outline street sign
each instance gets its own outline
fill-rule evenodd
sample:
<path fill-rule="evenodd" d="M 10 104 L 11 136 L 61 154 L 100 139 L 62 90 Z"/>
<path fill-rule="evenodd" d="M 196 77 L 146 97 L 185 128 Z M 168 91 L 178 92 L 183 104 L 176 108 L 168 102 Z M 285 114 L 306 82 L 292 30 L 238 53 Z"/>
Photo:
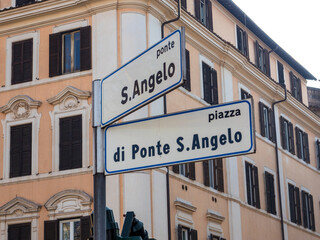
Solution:
<path fill-rule="evenodd" d="M 106 151 L 105 158 L 105 168 L 107 174 L 113 174 L 165 166 L 222 157 L 226 157 L 251 153 L 255 153 L 255 138 L 253 116 L 252 103 L 252 99 L 241 100 L 241 101 L 228 103 L 155 117 L 112 125 L 106 128 L 105 133 L 105 147 Z"/>
<path fill-rule="evenodd" d="M 183 83 L 182 74 L 182 55 L 181 32 L 178 30 L 151 47 L 129 62 L 102 80 L 101 87 L 102 104 L 101 105 L 101 123 L 103 127 L 112 123 L 134 111 L 170 91 L 178 87 Z"/>

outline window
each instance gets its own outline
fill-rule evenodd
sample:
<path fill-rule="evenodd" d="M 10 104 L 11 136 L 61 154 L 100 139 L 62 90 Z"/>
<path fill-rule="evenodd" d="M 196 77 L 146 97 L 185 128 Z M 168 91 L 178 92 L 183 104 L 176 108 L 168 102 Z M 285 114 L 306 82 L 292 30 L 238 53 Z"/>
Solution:
<path fill-rule="evenodd" d="M 290 76 L 291 92 L 292 96 L 298 100 L 298 101 L 302 102 L 302 98 L 301 85 L 301 80 L 294 75 L 293 72 L 290 71 Z"/>
<path fill-rule="evenodd" d="M 278 82 L 283 86 L 285 85 L 284 74 L 284 69 L 282 64 L 278 61 L 277 61 L 278 77 Z"/>
<path fill-rule="evenodd" d="M 301 159 L 307 163 L 310 163 L 309 149 L 308 138 L 308 134 L 304 132 L 300 129 L 297 126 L 295 129 L 296 135 L 296 139 L 297 157 Z"/>
<path fill-rule="evenodd" d="M 202 62 L 202 68 L 203 88 L 203 97 L 206 102 L 212 105 L 213 104 L 218 104 L 218 93 L 217 78 L 217 74 L 216 70 L 215 70 L 208 65 L 206 63 Z"/>
<path fill-rule="evenodd" d="M 318 140 L 320 139 L 316 140 L 316 150 L 317 158 L 318 168 L 320 168 L 320 140 Z"/>
<path fill-rule="evenodd" d="M 267 212 L 269 213 L 276 214 L 276 205 L 275 196 L 274 179 L 274 175 L 266 171 L 265 174 L 265 178 L 266 194 Z"/>
<path fill-rule="evenodd" d="M 49 44 L 49 76 L 52 77 L 60 75 L 66 73 L 70 73 L 78 71 L 82 71 L 91 69 L 91 28 L 92 27 L 88 26 L 72 31 L 55 33 L 50 35 Z"/>
<path fill-rule="evenodd" d="M 183 226 L 179 224 L 178 227 L 178 240 L 196 240 L 198 239 L 197 234 L 197 230 L 191 229 Z"/>
<path fill-rule="evenodd" d="M 173 172 L 179 174 L 180 174 L 192 180 L 195 180 L 195 163 L 193 162 L 189 163 L 177 165 L 174 165 L 173 168 Z"/>
<path fill-rule="evenodd" d="M 187 0 L 181 0 L 181 7 L 186 10 L 187 10 Z M 180 0 L 175 0 L 177 2 Z"/>
<path fill-rule="evenodd" d="M 57 220 L 45 221 L 44 224 L 44 240 L 53 240 L 51 239 L 58 240 L 86 240 L 91 236 L 90 231 L 90 216 L 85 216 L 83 217 L 74 219 L 62 220 Z"/>
<path fill-rule="evenodd" d="M 251 94 L 250 94 L 246 91 L 242 89 L 241 88 L 241 93 L 240 91 L 241 96 L 241 100 L 251 98 L 252 97 Z"/>
<path fill-rule="evenodd" d="M 194 5 L 195 3 L 195 16 L 198 21 L 199 21 L 204 25 L 211 31 L 213 31 L 212 14 L 212 4 L 210 0 L 195 0 Z"/>
<path fill-rule="evenodd" d="M 260 208 L 259 186 L 258 175 L 258 171 L 257 167 L 247 162 L 245 162 L 246 185 L 247 197 L 247 203 L 257 208 Z"/>
<path fill-rule="evenodd" d="M 313 199 L 312 195 L 302 190 L 301 193 L 302 204 L 303 222 L 304 227 L 309 229 L 315 231 L 315 225 L 314 212 Z"/>
<path fill-rule="evenodd" d="M 248 36 L 246 32 L 238 26 L 237 27 L 237 46 L 238 50 L 247 57 L 248 57 Z"/>
<path fill-rule="evenodd" d="M 210 233 L 209 240 L 227 240 L 225 238 L 211 234 Z"/>
<path fill-rule="evenodd" d="M 33 59 L 33 39 L 28 39 L 21 41 L 12 43 L 12 75 L 11 84 L 16 84 L 25 82 L 32 81 Z"/>
<path fill-rule="evenodd" d="M 260 123 L 261 135 L 266 138 L 273 142 L 275 142 L 275 127 L 273 115 L 273 111 L 271 109 L 261 102 L 259 102 Z"/>
<path fill-rule="evenodd" d="M 22 223 L 24 224 L 20 224 L 8 225 L 8 240 L 31 240 L 31 223 Z"/>
<path fill-rule="evenodd" d="M 290 153 L 295 154 L 294 141 L 293 128 L 293 124 L 284 118 L 285 117 L 280 116 L 280 120 L 281 136 L 281 140 L 282 148 L 289 151 Z"/>
<path fill-rule="evenodd" d="M 12 126 L 10 132 L 10 178 L 31 175 L 31 164 L 32 142 L 32 123 L 28 124 L 15 126 Z"/>
<path fill-rule="evenodd" d="M 215 189 L 222 192 L 224 191 L 224 187 L 223 170 L 223 160 L 220 158 L 216 159 L 204 161 L 203 162 L 204 182 L 204 185 Z"/>
<path fill-rule="evenodd" d="M 288 185 L 289 195 L 290 216 L 291 223 L 292 222 L 301 225 L 301 216 L 300 201 L 300 197 L 299 188 L 289 183 Z"/>
<path fill-rule="evenodd" d="M 191 91 L 191 84 L 190 69 L 190 54 L 188 50 L 185 51 L 186 57 L 186 78 L 183 86 L 186 90 Z"/>
<path fill-rule="evenodd" d="M 36 2 L 34 1 L 36 0 L 16 0 L 15 6 L 18 7 L 32 3 Z"/>
<path fill-rule="evenodd" d="M 258 41 L 257 40 L 255 45 L 256 55 L 256 66 L 263 72 L 267 75 L 270 76 L 270 69 L 269 54 L 268 50 L 263 48 L 263 47 L 259 45 Z"/>
<path fill-rule="evenodd" d="M 64 170 L 78 168 L 82 168 L 82 115 L 78 115 L 76 116 L 68 117 L 64 118 L 60 118 L 60 126 L 59 130 L 60 134 L 59 155 L 60 162 L 59 163 L 59 170 Z"/>

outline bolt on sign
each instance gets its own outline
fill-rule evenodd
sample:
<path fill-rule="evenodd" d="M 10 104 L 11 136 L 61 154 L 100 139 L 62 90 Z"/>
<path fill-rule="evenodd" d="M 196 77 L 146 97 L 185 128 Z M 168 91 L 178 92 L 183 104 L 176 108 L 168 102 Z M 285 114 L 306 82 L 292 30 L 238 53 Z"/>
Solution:
<path fill-rule="evenodd" d="M 101 85 L 101 94 L 102 98 L 101 111 L 101 125 L 105 126 L 110 124 L 125 116 L 159 97 L 183 84 L 182 73 L 182 46 L 181 31 L 177 30 L 148 49 L 126 64 L 102 80 Z"/>
<path fill-rule="evenodd" d="M 252 99 L 247 99 L 239 101 L 176 113 L 112 125 L 106 128 L 105 133 L 106 154 L 105 155 L 105 169 L 107 174 L 114 174 L 126 172 L 161 167 L 171 165 L 204 160 L 221 157 L 227 157 L 245 154 L 255 153 L 255 136 L 252 105 Z"/>

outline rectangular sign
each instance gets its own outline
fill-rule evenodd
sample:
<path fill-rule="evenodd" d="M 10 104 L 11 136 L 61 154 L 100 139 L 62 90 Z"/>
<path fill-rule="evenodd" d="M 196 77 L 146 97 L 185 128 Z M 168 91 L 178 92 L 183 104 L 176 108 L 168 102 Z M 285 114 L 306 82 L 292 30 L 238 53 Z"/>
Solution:
<path fill-rule="evenodd" d="M 222 157 L 226 157 L 251 153 L 255 152 L 255 137 L 253 121 L 252 99 L 241 100 L 241 101 L 228 103 L 166 115 L 112 125 L 106 128 L 105 133 L 105 166 L 107 174 L 113 174 L 165 166 Z"/>
<path fill-rule="evenodd" d="M 182 55 L 181 32 L 178 30 L 173 33 L 148 49 L 132 60 L 102 80 L 101 87 L 102 104 L 101 105 L 101 123 L 103 127 L 114 122 L 150 102 L 181 85 L 183 83 L 182 74 Z"/>

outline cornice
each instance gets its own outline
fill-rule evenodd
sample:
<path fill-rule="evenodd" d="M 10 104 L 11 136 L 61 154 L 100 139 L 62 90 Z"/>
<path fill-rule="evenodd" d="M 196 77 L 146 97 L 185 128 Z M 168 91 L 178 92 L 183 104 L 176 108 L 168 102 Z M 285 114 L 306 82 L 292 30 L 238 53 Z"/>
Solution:
<path fill-rule="evenodd" d="M 78 101 L 78 99 L 87 99 L 91 96 L 91 92 L 89 91 L 84 91 L 76 88 L 72 86 L 68 86 L 60 92 L 55 96 L 51 98 L 47 99 L 48 103 L 54 105 L 58 104 L 62 102 L 70 96 L 72 96 L 76 98 L 76 101 Z"/>
<path fill-rule="evenodd" d="M 219 213 L 215 211 L 208 209 L 207 214 L 206 212 L 206 216 L 208 220 L 209 221 L 216 222 L 220 224 L 225 220 L 225 217 L 223 216 Z"/>
<path fill-rule="evenodd" d="M 0 216 L 5 215 L 11 215 L 15 213 L 18 214 L 22 215 L 24 213 L 30 213 L 39 212 L 41 208 L 41 205 L 38 204 L 24 198 L 20 197 L 16 197 L 2 206 L 1 208 L 0 206 Z"/>
<path fill-rule="evenodd" d="M 185 212 L 191 213 L 195 212 L 197 208 L 195 207 L 189 202 L 185 200 L 178 198 L 174 201 L 174 206 L 175 204 L 176 208 L 181 210 Z"/>
<path fill-rule="evenodd" d="M 7 114 L 9 112 L 13 112 L 18 111 L 18 108 L 24 108 L 27 110 L 35 108 L 37 108 L 41 105 L 41 101 L 37 101 L 26 95 L 18 95 L 10 99 L 8 103 L 0 108 L 0 112 L 3 113 Z"/>

